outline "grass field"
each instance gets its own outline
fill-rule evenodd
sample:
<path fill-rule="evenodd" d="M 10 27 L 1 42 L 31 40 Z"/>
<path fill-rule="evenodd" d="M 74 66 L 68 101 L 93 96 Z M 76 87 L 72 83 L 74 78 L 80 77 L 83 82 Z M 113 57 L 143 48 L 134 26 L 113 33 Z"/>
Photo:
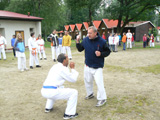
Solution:
<path fill-rule="evenodd" d="M 119 52 L 115 53 L 111 53 L 110 56 L 105 59 L 105 66 L 103 70 L 104 82 L 105 87 L 107 95 L 107 103 L 105 106 L 97 108 L 95 106 L 97 102 L 96 97 L 91 100 L 84 100 L 85 95 L 86 97 L 86 92 L 83 79 L 84 59 L 84 52 L 78 53 L 75 47 L 75 41 L 72 41 L 72 47 L 71 45 L 73 60 L 76 64 L 76 69 L 79 73 L 78 79 L 76 83 L 65 82 L 65 87 L 73 88 L 78 90 L 79 94 L 78 99 L 77 111 L 80 115 L 74 120 L 160 120 L 160 98 L 159 94 L 160 88 L 159 86 L 160 82 L 160 44 L 156 43 L 156 48 L 142 48 L 142 42 L 136 42 L 136 46 L 132 49 L 127 49 L 126 51 L 122 51 L 122 47 L 118 48 Z M 46 100 L 41 95 L 40 91 L 43 83 L 48 73 L 50 68 L 55 64 L 51 58 L 51 54 L 50 43 L 46 43 L 46 50 L 47 60 L 41 60 L 40 62 L 41 68 L 35 68 L 32 70 L 22 72 L 18 71 L 17 66 L 17 58 L 13 58 L 12 51 L 7 52 L 7 61 L 1 60 L 0 63 L 0 71 L 1 75 L 0 82 L 0 120 L 62 120 L 63 115 L 66 107 L 66 101 L 64 100 L 56 101 L 52 112 L 48 113 L 44 113 L 45 106 Z M 29 69 L 29 53 L 27 48 L 25 55 L 26 54 L 27 61 L 27 66 Z M 96 96 L 97 88 L 94 82 L 94 92 Z"/>

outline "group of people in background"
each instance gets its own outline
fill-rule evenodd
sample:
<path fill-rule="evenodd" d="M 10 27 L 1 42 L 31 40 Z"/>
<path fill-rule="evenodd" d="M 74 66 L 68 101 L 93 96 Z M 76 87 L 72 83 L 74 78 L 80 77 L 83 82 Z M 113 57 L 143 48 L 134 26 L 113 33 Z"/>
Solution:
<path fill-rule="evenodd" d="M 135 33 L 131 33 L 129 28 L 127 33 L 124 32 L 122 37 L 120 34 L 121 33 L 117 33 L 113 34 L 108 32 L 107 38 L 104 31 L 102 34 L 102 38 L 106 40 L 108 43 L 110 50 L 114 52 L 118 52 L 118 46 L 121 46 L 121 41 L 123 44 L 123 48 L 124 52 L 126 49 L 126 45 L 128 49 L 129 47 L 130 49 L 135 46 Z M 155 47 L 154 41 L 154 37 L 152 33 L 151 35 L 144 34 L 143 39 L 143 48 L 146 48 L 146 46 Z"/>
<path fill-rule="evenodd" d="M 62 53 L 66 54 L 67 53 L 68 53 L 68 57 L 71 61 L 72 60 L 71 47 L 70 49 L 71 43 L 71 37 L 68 32 L 69 31 L 65 31 L 64 37 L 61 33 L 59 37 L 58 38 L 57 32 L 58 31 L 54 30 L 53 31 L 48 37 L 47 39 L 50 43 L 51 41 L 51 46 L 52 58 L 55 63 L 57 59 L 59 54 Z"/>
<path fill-rule="evenodd" d="M 150 36 L 146 34 L 144 34 L 143 39 L 143 48 L 146 48 L 146 46 L 155 47 L 154 41 L 155 43 L 154 36 L 152 33 Z"/>

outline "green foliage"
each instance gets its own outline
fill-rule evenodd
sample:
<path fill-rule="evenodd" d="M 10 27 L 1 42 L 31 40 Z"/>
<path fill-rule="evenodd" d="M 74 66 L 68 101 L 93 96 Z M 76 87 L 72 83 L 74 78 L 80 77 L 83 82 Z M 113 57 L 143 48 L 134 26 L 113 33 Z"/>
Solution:
<path fill-rule="evenodd" d="M 0 3 L 0 10 L 4 10 L 9 4 L 9 0 L 1 0 Z"/>
<path fill-rule="evenodd" d="M 155 28 L 151 29 L 153 30 L 149 30 L 149 34 L 152 34 L 156 37 L 158 33 L 158 30 Z"/>
<path fill-rule="evenodd" d="M 45 18 L 44 19 L 42 22 L 42 33 L 46 36 L 51 33 L 53 29 L 62 30 L 64 25 L 67 21 L 67 19 L 64 19 L 64 16 L 66 16 L 66 9 L 62 1 L 60 0 L 27 0 L 23 0 L 19 1 L 15 0 L 16 1 L 12 0 L 9 5 L 9 6 L 4 9 L 10 11 L 24 14 L 28 14 L 29 11 L 33 17 L 34 16 Z"/>
<path fill-rule="evenodd" d="M 131 0 L 133 1 L 129 0 L 114 0 L 111 4 L 106 10 L 107 13 L 109 13 L 108 16 L 109 19 L 118 19 L 119 23 L 118 22 L 117 28 L 118 32 L 122 32 L 123 29 L 126 25 L 127 24 L 131 21 L 141 20 L 139 19 L 141 18 L 146 18 L 143 16 L 146 16 L 150 11 L 154 11 L 157 7 L 158 6 L 160 6 L 160 1 L 154 0 L 151 1 L 147 0 Z M 121 22 L 123 21 L 123 23 Z M 122 26 L 121 24 L 122 23 Z"/>
<path fill-rule="evenodd" d="M 79 17 L 79 11 L 82 11 L 82 14 L 85 15 L 80 17 L 83 17 L 88 16 L 87 18 L 89 19 L 83 18 L 87 20 L 84 20 L 87 21 L 91 23 L 92 24 L 91 22 L 93 18 L 92 18 L 94 14 L 95 14 L 97 9 L 98 9 L 100 5 L 102 0 L 79 0 L 81 1 L 77 0 L 65 0 L 68 7 L 69 9 L 70 7 L 71 12 L 71 16 L 75 16 L 76 19 L 78 15 Z M 84 21 L 80 21 L 83 22 L 84 22 Z M 73 15 L 72 13 L 73 11 Z M 72 21 L 72 18 L 71 19 Z"/>

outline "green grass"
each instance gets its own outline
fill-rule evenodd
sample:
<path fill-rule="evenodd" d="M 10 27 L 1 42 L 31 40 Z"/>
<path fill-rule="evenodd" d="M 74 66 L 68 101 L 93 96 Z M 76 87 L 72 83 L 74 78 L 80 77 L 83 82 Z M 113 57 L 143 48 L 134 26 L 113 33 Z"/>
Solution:
<path fill-rule="evenodd" d="M 139 69 L 147 73 L 152 73 L 158 75 L 156 74 L 160 74 L 160 64 L 156 64 L 158 65 L 152 65 L 145 67 L 140 67 Z"/>
<path fill-rule="evenodd" d="M 128 114 L 134 112 L 142 117 L 146 114 L 146 112 L 143 107 L 152 105 L 155 102 L 148 100 L 150 99 L 145 96 L 132 96 L 130 97 L 121 97 L 123 98 L 114 97 L 110 98 L 110 97 L 107 99 L 108 103 L 108 107 L 112 109 L 111 112 L 113 116 L 116 114 Z"/>
<path fill-rule="evenodd" d="M 128 68 L 120 67 L 122 66 L 118 66 L 106 64 L 105 63 L 104 68 L 105 68 L 109 70 L 110 71 L 115 72 L 119 71 L 117 72 L 129 72 L 130 73 L 135 71 L 133 70 Z"/>

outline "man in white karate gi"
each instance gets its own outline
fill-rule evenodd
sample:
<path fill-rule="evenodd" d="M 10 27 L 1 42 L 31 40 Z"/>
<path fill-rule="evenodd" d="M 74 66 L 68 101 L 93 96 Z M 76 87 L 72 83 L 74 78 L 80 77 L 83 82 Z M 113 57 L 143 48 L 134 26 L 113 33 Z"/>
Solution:
<path fill-rule="evenodd" d="M 127 40 L 127 48 L 132 48 L 132 32 L 131 34 L 130 29 L 128 29 L 128 33 L 126 34 Z"/>
<path fill-rule="evenodd" d="M 1 52 L 3 55 L 3 59 L 6 60 L 6 56 L 5 49 L 7 44 L 6 40 L 3 36 L 2 37 L 0 32 L 0 34 L 0 61 L 1 59 Z"/>
<path fill-rule="evenodd" d="M 68 66 L 68 56 L 62 53 L 58 56 L 58 63 L 52 66 L 44 83 L 43 82 L 43 87 L 41 90 L 42 96 L 46 98 L 47 98 L 47 104 L 46 102 L 45 112 L 50 112 L 53 108 L 53 106 L 56 100 L 64 99 L 68 101 L 67 103 L 67 107 L 64 114 L 64 119 L 70 119 L 78 116 L 78 113 L 76 113 L 77 99 L 78 95 L 78 91 L 74 89 L 68 88 L 64 88 L 64 86 L 62 86 L 65 81 L 74 82 L 76 82 L 77 78 L 79 73 L 74 69 L 75 67 L 74 61 L 70 63 L 71 73 L 69 70 L 67 66 Z"/>

